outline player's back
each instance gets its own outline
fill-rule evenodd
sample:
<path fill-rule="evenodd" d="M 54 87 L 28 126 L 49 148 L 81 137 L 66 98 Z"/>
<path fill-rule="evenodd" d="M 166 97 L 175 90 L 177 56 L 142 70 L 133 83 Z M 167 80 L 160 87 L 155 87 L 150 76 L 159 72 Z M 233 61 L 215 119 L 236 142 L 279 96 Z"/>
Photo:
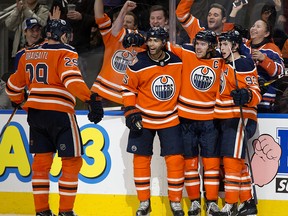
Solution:
<path fill-rule="evenodd" d="M 74 96 L 78 97 L 83 101 L 89 99 L 89 91 L 82 78 L 81 73 L 77 65 L 78 55 L 74 48 L 65 44 L 52 44 L 44 43 L 46 44 L 27 50 L 20 60 L 17 72 L 25 74 L 25 81 L 29 91 L 29 97 L 23 108 L 28 107 L 46 110 L 53 110 L 74 113 L 74 108 L 76 101 Z"/>

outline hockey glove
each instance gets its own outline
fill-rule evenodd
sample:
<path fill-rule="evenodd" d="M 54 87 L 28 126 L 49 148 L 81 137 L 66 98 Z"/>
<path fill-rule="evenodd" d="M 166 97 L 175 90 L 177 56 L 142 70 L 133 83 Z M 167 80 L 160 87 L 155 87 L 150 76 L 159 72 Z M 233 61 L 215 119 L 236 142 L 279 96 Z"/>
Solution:
<path fill-rule="evenodd" d="M 125 107 L 124 114 L 124 115 L 126 119 L 126 126 L 132 131 L 141 131 L 142 129 L 142 119 L 140 110 L 138 109 L 134 106 L 127 106 L 129 107 Z"/>
<path fill-rule="evenodd" d="M 101 99 L 99 98 L 97 93 L 93 93 L 90 97 L 90 100 L 85 102 L 88 103 L 88 110 L 89 108 L 88 118 L 90 121 L 95 123 L 95 124 L 99 123 L 102 119 L 104 115 L 104 113 L 102 105 Z"/>
<path fill-rule="evenodd" d="M 11 101 L 11 104 L 13 108 L 23 109 L 22 108 L 21 106 L 28 100 L 28 93 L 26 89 L 23 90 L 23 94 L 24 100 L 22 102 L 18 103 Z"/>
<path fill-rule="evenodd" d="M 245 104 L 249 103 L 252 99 L 252 95 L 251 90 L 250 90 L 246 88 L 239 88 L 241 89 L 232 90 L 230 94 L 233 98 L 234 104 L 237 106 L 243 106 Z"/>
<path fill-rule="evenodd" d="M 145 39 L 144 36 L 139 33 L 131 32 L 133 33 L 129 33 L 124 36 L 122 44 L 124 48 L 129 48 L 131 46 L 135 46 L 140 47 L 145 43 Z"/>
<path fill-rule="evenodd" d="M 267 81 L 262 77 L 259 76 L 258 79 L 258 83 L 261 91 L 261 95 L 264 95 L 267 91 L 269 87 L 270 86 L 266 84 Z"/>
<path fill-rule="evenodd" d="M 12 101 L 11 100 L 11 104 L 13 108 L 20 108 L 21 107 L 21 103 L 19 104 Z"/>

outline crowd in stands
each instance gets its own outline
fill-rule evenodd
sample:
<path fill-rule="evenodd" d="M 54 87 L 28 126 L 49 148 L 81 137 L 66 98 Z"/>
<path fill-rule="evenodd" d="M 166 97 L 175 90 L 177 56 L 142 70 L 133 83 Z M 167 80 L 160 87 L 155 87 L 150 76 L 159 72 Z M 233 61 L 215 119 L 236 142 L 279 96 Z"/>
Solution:
<path fill-rule="evenodd" d="M 10 56 L 9 67 L 9 73 L 13 73 L 16 69 L 18 60 L 17 53 L 23 49 L 28 48 L 43 41 L 45 37 L 45 28 L 46 24 L 49 19 L 49 13 L 52 13 L 56 6 L 60 8 L 60 18 L 67 20 L 73 29 L 73 38 L 71 45 L 76 48 L 79 55 L 78 63 L 84 79 L 88 86 L 91 87 L 97 78 L 105 59 L 104 50 L 108 49 L 105 44 L 104 38 L 99 27 L 95 21 L 94 6 L 95 0 L 85 0 L 81 1 L 73 0 L 16 0 L 16 6 L 12 13 L 5 21 L 6 27 L 10 30 L 9 51 Z M 209 20 L 209 16 L 208 12 L 212 5 L 218 4 L 225 6 L 225 11 L 223 23 L 220 23 L 220 31 L 225 31 L 230 29 L 229 25 L 233 23 L 241 28 L 241 32 L 249 41 L 250 37 L 250 28 L 256 24 L 260 19 L 265 21 L 268 25 L 269 35 L 265 40 L 265 42 L 278 45 L 273 47 L 283 60 L 287 68 L 288 65 L 288 38 L 287 34 L 288 28 L 288 5 L 287 1 L 279 0 L 267 0 L 259 2 L 254 0 L 249 0 L 247 5 L 243 4 L 234 7 L 230 0 L 212 0 L 206 1 L 198 0 L 186 1 L 192 2 L 193 6 L 188 8 L 190 13 L 198 20 L 200 26 L 208 26 L 208 28 L 217 32 L 217 29 L 213 29 L 213 24 Z M 169 16 L 168 8 L 167 2 L 162 0 L 154 1 L 145 0 L 139 1 L 136 0 L 137 7 L 130 11 L 134 14 L 135 26 L 141 33 L 147 32 L 151 26 L 159 24 L 153 24 L 150 22 L 158 22 L 157 17 L 150 16 L 150 10 L 159 6 L 164 8 L 163 12 L 165 16 L 165 28 L 169 28 L 168 20 Z M 115 21 L 125 2 L 124 0 L 112 1 L 107 0 L 103 1 L 104 7 L 104 11 L 110 17 L 112 21 Z M 176 43 L 180 45 L 192 42 L 194 33 L 203 28 L 196 28 L 195 32 L 185 31 L 178 20 L 177 22 Z M 277 87 L 275 83 L 269 86 L 268 94 L 272 88 L 274 92 L 275 98 L 280 96 L 281 100 L 286 87 L 282 82 Z M 31 27 L 24 23 L 27 18 L 34 18 L 40 28 Z M 274 106 L 272 112 L 286 112 L 279 109 L 279 106 Z M 248 44 L 250 47 L 250 53 L 253 48 L 253 39 Z M 269 72 L 273 75 L 271 79 L 274 79 L 277 73 Z M 127 24 L 123 23 L 123 28 L 128 28 Z M 258 64 L 258 70 L 261 70 L 262 66 Z M 259 112 L 267 112 L 267 110 L 259 110 Z M 76 108 L 82 109 L 81 104 Z M 74 5 L 71 10 L 70 4 Z M 265 82 L 271 80 L 266 78 Z M 181 2 L 178 0 L 177 5 Z M 274 70 L 269 67 L 270 71 Z M 285 77 L 281 79 L 285 81 Z M 41 29 L 42 34 L 39 34 Z"/>

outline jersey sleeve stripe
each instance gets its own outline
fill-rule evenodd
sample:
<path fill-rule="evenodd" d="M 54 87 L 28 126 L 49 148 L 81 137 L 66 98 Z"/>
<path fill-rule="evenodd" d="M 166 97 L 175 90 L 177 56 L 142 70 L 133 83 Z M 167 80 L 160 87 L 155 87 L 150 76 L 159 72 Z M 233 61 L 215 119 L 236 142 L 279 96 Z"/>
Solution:
<path fill-rule="evenodd" d="M 192 18 L 189 22 L 182 26 L 185 28 L 186 28 L 192 24 L 195 18 L 193 16 Z M 198 22 L 198 26 L 201 26 L 199 24 Z"/>
<path fill-rule="evenodd" d="M 97 24 L 99 25 L 99 30 L 108 29 L 106 28 L 111 27 L 111 20 L 110 19 L 105 22 L 101 24 Z"/>
<path fill-rule="evenodd" d="M 7 85 L 8 89 L 11 90 L 11 91 L 17 93 L 15 92 L 19 92 L 24 91 L 22 90 L 26 87 L 20 87 L 20 88 L 11 83 L 10 79 L 9 78 Z"/>

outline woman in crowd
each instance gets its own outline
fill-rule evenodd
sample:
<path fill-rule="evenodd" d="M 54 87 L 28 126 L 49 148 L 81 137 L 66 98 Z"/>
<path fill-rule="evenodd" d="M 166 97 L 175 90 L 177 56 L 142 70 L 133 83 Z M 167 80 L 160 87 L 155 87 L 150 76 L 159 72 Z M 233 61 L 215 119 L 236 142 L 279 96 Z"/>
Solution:
<path fill-rule="evenodd" d="M 250 52 L 253 59 L 257 66 L 258 75 L 260 88 L 261 88 L 262 100 L 258 106 L 258 113 L 272 113 L 276 111 L 274 105 L 276 94 L 277 89 L 272 80 L 279 78 L 277 77 L 282 74 L 284 70 L 284 65 L 281 52 L 279 48 L 273 43 L 272 36 L 272 30 L 270 25 L 266 21 L 262 20 L 257 20 L 250 29 L 250 40 L 246 44 Z"/>

